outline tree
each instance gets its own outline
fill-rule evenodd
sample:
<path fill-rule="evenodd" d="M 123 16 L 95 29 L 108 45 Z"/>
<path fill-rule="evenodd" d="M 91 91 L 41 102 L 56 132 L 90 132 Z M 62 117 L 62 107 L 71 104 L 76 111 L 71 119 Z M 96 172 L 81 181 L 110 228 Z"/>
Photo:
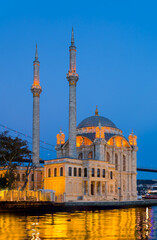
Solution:
<path fill-rule="evenodd" d="M 4 131 L 4 132 L 0 134 L 0 167 L 4 167 L 6 169 L 6 173 L 5 176 L 8 182 L 8 187 L 9 189 L 14 188 L 14 186 L 16 178 L 16 170 L 17 166 L 21 166 L 25 159 L 31 159 L 31 152 L 28 148 L 28 144 L 27 141 L 25 141 L 17 137 L 13 138 L 9 135 L 7 131 Z"/>
<path fill-rule="evenodd" d="M 0 180 L 0 190 L 3 189 L 7 188 L 8 186 L 8 181 L 6 177 L 1 177 Z"/>
<path fill-rule="evenodd" d="M 22 192 L 26 187 L 28 182 L 28 177 L 33 167 L 33 163 L 31 166 L 31 157 L 29 163 L 27 166 L 25 174 L 25 180 L 23 185 L 21 189 Z"/>

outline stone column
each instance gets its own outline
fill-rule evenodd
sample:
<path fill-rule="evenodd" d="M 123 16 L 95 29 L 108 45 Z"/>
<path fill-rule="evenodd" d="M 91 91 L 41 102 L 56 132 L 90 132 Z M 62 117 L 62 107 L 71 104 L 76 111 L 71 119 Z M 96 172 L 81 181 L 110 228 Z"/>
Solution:
<path fill-rule="evenodd" d="M 105 196 L 108 201 L 108 182 L 106 180 L 105 185 Z"/>
<path fill-rule="evenodd" d="M 91 182 L 92 181 L 88 180 L 88 196 L 91 196 Z"/>
<path fill-rule="evenodd" d="M 94 184 L 94 195 L 97 196 L 97 181 L 95 181 Z"/>
<path fill-rule="evenodd" d="M 102 196 L 102 181 L 100 181 L 100 196 Z"/>
<path fill-rule="evenodd" d="M 98 138 L 94 140 L 95 148 L 95 159 L 98 160 L 104 161 L 105 159 L 105 147 L 106 143 L 105 139 L 101 138 Z"/>

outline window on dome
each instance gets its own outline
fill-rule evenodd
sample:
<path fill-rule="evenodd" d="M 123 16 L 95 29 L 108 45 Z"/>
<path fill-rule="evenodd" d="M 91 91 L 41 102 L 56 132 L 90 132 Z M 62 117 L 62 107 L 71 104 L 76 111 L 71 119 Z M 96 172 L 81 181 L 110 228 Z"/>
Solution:
<path fill-rule="evenodd" d="M 88 153 L 88 159 L 92 159 L 93 157 L 93 152 L 92 151 Z"/>

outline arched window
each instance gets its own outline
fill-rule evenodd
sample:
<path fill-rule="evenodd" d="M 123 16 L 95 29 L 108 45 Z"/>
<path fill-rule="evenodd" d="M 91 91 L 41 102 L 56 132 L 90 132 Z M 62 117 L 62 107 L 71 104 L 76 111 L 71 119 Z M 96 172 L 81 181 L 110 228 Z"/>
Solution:
<path fill-rule="evenodd" d="M 51 169 L 49 167 L 48 172 L 48 177 L 51 177 Z"/>
<path fill-rule="evenodd" d="M 57 175 L 57 168 L 54 168 L 54 177 L 58 176 Z"/>
<path fill-rule="evenodd" d="M 81 177 L 81 170 L 83 169 L 79 168 L 79 177 Z"/>
<path fill-rule="evenodd" d="M 126 158 L 123 154 L 123 171 L 126 171 Z"/>
<path fill-rule="evenodd" d="M 95 177 L 95 170 L 96 169 L 92 168 L 92 177 Z"/>
<path fill-rule="evenodd" d="M 111 170 L 110 175 L 110 179 L 113 179 L 113 174 Z"/>
<path fill-rule="evenodd" d="M 34 174 L 32 174 L 31 177 L 31 181 L 34 181 Z"/>
<path fill-rule="evenodd" d="M 82 159 L 83 158 L 83 154 L 81 152 L 80 154 L 79 152 L 78 159 Z"/>
<path fill-rule="evenodd" d="M 110 155 L 107 151 L 106 156 L 106 161 L 109 162 L 110 162 Z"/>
<path fill-rule="evenodd" d="M 20 181 L 20 174 L 18 172 L 17 177 L 17 181 Z"/>
<path fill-rule="evenodd" d="M 22 174 L 22 181 L 25 181 L 25 174 Z"/>
<path fill-rule="evenodd" d="M 87 168 L 84 168 L 84 177 L 87 177 Z"/>
<path fill-rule="evenodd" d="M 88 153 L 88 159 L 92 159 L 93 157 L 93 152 L 92 151 Z"/>
<path fill-rule="evenodd" d="M 115 169 L 118 170 L 118 156 L 119 155 L 115 154 Z"/>
<path fill-rule="evenodd" d="M 61 167 L 60 170 L 60 176 L 63 176 L 63 167 Z"/>
<path fill-rule="evenodd" d="M 72 167 L 68 167 L 70 168 L 67 170 L 69 170 L 68 175 L 71 176 L 72 176 Z"/>
<path fill-rule="evenodd" d="M 102 173 L 102 177 L 105 178 L 105 169 L 103 169 Z"/>
<path fill-rule="evenodd" d="M 100 169 L 98 167 L 97 172 L 97 177 L 100 177 Z"/>

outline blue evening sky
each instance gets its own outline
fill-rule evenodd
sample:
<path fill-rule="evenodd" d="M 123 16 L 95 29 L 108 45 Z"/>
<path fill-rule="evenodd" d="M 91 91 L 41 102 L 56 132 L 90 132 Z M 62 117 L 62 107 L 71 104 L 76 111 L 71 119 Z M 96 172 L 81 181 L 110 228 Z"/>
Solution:
<path fill-rule="evenodd" d="M 0 92 L 0 100 L 1 118 L 0 123 L 28 135 L 32 135 L 32 95 L 30 88 L 33 81 L 33 63 L 36 41 L 38 45 L 39 60 L 41 64 L 40 71 L 40 80 L 43 91 L 41 95 L 40 115 L 41 119 L 41 140 L 56 145 L 56 135 L 61 127 L 68 139 L 68 84 L 66 77 L 69 65 L 69 48 L 72 26 L 74 27 L 75 39 L 77 50 L 77 70 L 79 77 L 77 88 L 77 123 L 89 116 L 94 115 L 96 105 L 98 105 L 99 114 L 110 119 L 121 129 L 126 137 L 131 133 L 132 128 L 137 136 L 139 148 L 137 166 L 157 168 L 157 53 L 157 1 L 98 1 L 52 1 L 10 1 L 5 0 L 0 5 L 0 79 L 1 83 Z M 41 149 L 41 158 L 48 159 L 54 157 L 54 153 Z M 138 178 L 157 178 L 157 174 L 139 173 Z M 46 144 L 45 148 L 52 148 Z"/>

